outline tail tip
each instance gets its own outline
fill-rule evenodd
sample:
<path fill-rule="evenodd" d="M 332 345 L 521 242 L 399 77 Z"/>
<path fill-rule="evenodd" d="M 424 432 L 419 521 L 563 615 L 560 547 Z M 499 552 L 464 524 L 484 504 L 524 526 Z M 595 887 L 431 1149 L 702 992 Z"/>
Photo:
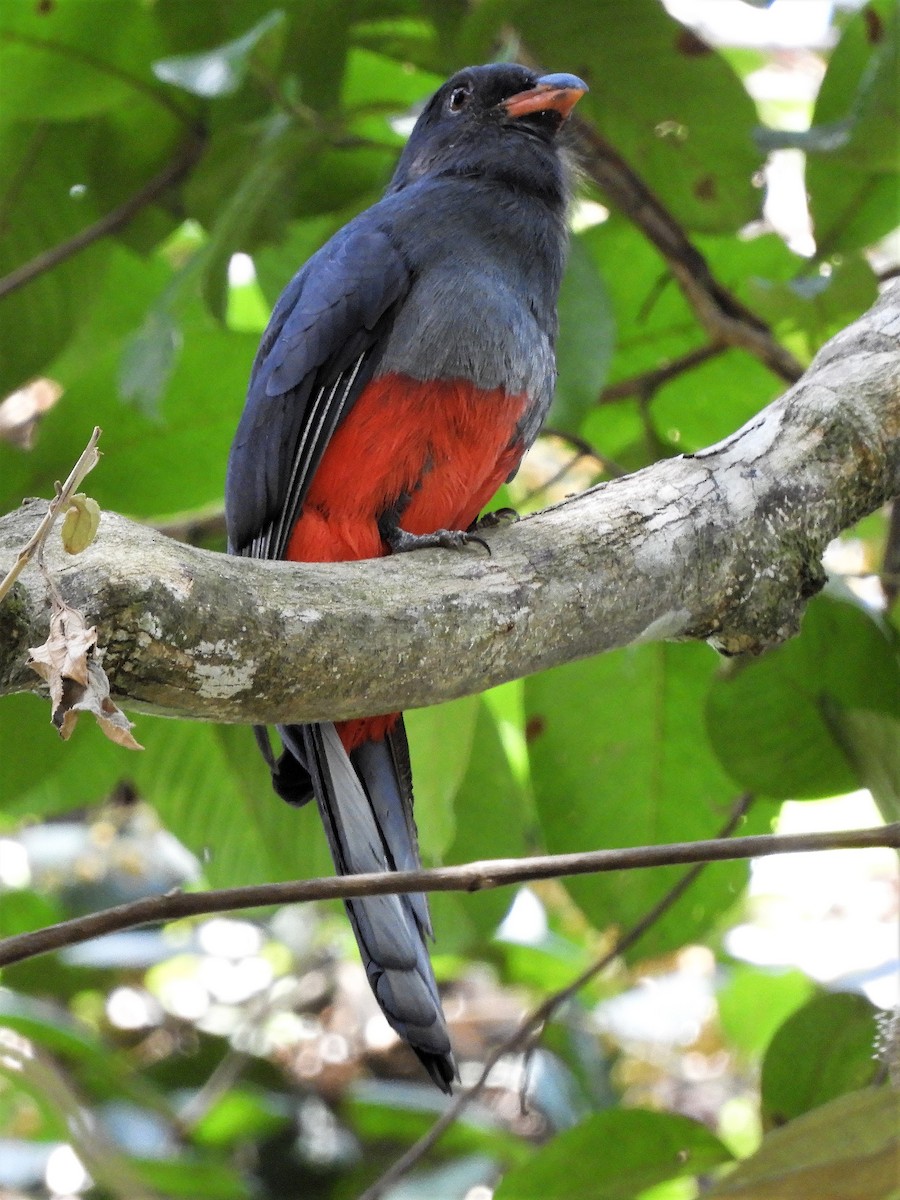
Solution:
<path fill-rule="evenodd" d="M 451 1095 L 453 1083 L 459 1081 L 459 1072 L 452 1053 L 439 1054 L 431 1052 L 416 1050 L 417 1055 L 432 1080 L 439 1089 L 447 1095 Z"/>

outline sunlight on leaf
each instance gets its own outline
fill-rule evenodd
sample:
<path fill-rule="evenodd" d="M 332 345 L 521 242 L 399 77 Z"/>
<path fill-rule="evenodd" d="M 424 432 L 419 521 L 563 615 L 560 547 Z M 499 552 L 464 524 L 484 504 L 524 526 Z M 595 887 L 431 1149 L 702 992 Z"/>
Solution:
<path fill-rule="evenodd" d="M 153 73 L 162 81 L 204 98 L 213 98 L 233 94 L 242 85 L 256 57 L 263 51 L 273 51 L 280 40 L 279 33 L 285 24 L 285 13 L 276 9 L 241 37 L 210 51 L 194 55 L 176 56 L 158 60 L 152 66 Z"/>

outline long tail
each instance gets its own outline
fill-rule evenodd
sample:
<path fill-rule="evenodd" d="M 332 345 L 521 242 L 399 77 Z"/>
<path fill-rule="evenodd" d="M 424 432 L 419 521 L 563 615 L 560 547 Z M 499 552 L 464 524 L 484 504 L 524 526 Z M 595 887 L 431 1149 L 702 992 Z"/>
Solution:
<path fill-rule="evenodd" d="M 332 723 L 278 727 L 286 749 L 276 765 L 269 757 L 276 789 L 294 804 L 316 796 L 335 866 L 341 874 L 413 869 L 420 865 L 412 808 L 412 791 L 407 742 L 401 718 L 384 740 L 365 742 L 347 754 Z M 345 902 L 372 990 L 389 1024 L 413 1049 L 438 1087 L 447 1093 L 458 1076 L 426 944 L 432 933 L 426 897 L 418 893 L 360 898 Z M 309 791 L 302 786 L 308 773 Z"/>

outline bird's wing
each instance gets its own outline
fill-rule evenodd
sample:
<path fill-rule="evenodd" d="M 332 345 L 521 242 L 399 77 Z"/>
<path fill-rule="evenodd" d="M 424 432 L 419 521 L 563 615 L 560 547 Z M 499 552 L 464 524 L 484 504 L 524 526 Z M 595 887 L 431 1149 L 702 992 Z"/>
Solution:
<path fill-rule="evenodd" d="M 411 286 L 411 271 L 385 229 L 372 221 L 368 212 L 340 232 L 309 260 L 286 288 L 273 313 L 253 365 L 246 403 L 229 459 L 226 487 L 226 517 L 230 552 L 262 558 L 282 558 L 316 468 L 337 425 L 371 378 L 394 313 Z"/>

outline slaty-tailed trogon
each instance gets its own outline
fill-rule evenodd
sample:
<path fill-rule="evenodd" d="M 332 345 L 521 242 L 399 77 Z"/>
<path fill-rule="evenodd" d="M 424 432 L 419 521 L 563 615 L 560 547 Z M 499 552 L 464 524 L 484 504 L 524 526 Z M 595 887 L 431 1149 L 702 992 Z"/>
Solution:
<path fill-rule="evenodd" d="M 510 63 L 462 69 L 435 93 L 415 125 L 385 196 L 339 231 L 299 270 L 279 299 L 253 365 L 247 401 L 230 454 L 226 492 L 229 550 L 245 556 L 319 562 L 367 558 L 424 546 L 463 546 L 468 530 L 499 485 L 513 475 L 547 412 L 555 381 L 556 304 L 566 247 L 567 168 L 555 136 L 587 85 L 572 75 L 544 75 Z M 316 797 L 336 866 L 341 874 L 414 868 L 419 863 L 408 750 L 400 713 L 361 719 L 278 728 L 283 749 L 276 762 L 265 730 L 256 731 L 279 794 L 295 804 Z M 437 1085 L 448 1092 L 456 1069 L 424 938 L 432 935 L 426 899 L 418 894 L 352 900 L 346 905 L 374 993 L 390 1025 L 410 1044 Z"/>

